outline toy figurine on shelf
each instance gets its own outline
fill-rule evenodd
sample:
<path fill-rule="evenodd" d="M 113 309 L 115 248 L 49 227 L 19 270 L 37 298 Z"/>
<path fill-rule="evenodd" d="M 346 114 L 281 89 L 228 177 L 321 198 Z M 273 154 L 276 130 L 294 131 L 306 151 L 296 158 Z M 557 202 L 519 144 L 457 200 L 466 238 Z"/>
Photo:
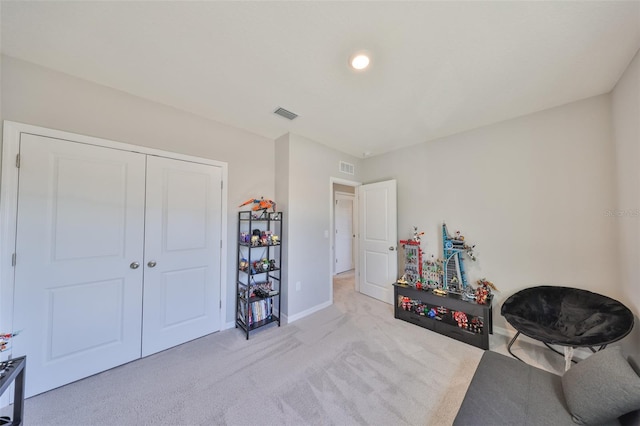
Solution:
<path fill-rule="evenodd" d="M 404 250 L 405 263 L 404 270 L 404 276 L 409 285 L 418 288 L 418 283 L 420 283 L 419 289 L 422 289 L 421 277 L 422 279 L 422 250 L 420 246 L 420 237 L 425 234 L 422 232 L 418 232 L 417 226 L 414 226 L 414 235 L 412 239 L 408 240 L 399 240 Z"/>
<path fill-rule="evenodd" d="M 460 328 L 466 329 L 468 325 L 468 319 L 467 314 L 461 311 L 455 311 L 453 314 L 454 321 L 455 320 Z"/>
<path fill-rule="evenodd" d="M 249 264 L 246 258 L 242 258 L 239 263 L 239 269 L 242 271 L 247 271 L 249 267 Z"/>
<path fill-rule="evenodd" d="M 402 308 L 405 310 L 410 310 L 411 304 L 410 298 L 405 296 L 406 297 L 402 297 L 402 302 L 401 300 Z"/>
<path fill-rule="evenodd" d="M 274 201 L 266 199 L 266 201 L 263 196 L 261 199 L 252 198 L 246 201 L 238 207 L 242 207 L 249 204 L 253 204 L 252 209 L 254 211 L 271 209 L 274 213 L 276 210 L 276 204 Z"/>
<path fill-rule="evenodd" d="M 479 317 L 473 317 L 469 326 L 470 331 L 472 331 L 476 333 L 482 333 L 484 325 L 483 320 Z"/>
<path fill-rule="evenodd" d="M 262 238 L 263 240 L 264 245 L 270 245 L 272 240 L 271 238 L 273 234 L 273 232 L 269 230 L 262 232 L 261 240 Z"/>
<path fill-rule="evenodd" d="M 493 283 L 483 278 L 477 281 L 478 286 L 475 291 L 475 297 L 476 303 L 481 304 L 486 304 L 488 299 L 491 294 L 492 290 L 497 291 L 496 287 Z"/>
<path fill-rule="evenodd" d="M 12 333 L 4 333 L 0 334 L 0 352 L 3 352 L 9 349 L 8 344 L 11 339 L 19 334 L 19 332 L 16 332 Z"/>
<path fill-rule="evenodd" d="M 472 261 L 476 261 L 476 257 L 473 251 L 475 247 L 475 245 L 472 246 L 464 245 L 464 249 L 467 255 Z"/>
<path fill-rule="evenodd" d="M 421 238 L 424 234 L 424 232 L 418 232 L 418 227 L 416 226 L 414 226 L 414 235 L 412 240 L 418 243 L 422 242 L 421 241 Z"/>
<path fill-rule="evenodd" d="M 476 299 L 476 290 L 470 285 L 463 289 L 462 294 L 462 299 L 468 301 L 472 301 Z"/>

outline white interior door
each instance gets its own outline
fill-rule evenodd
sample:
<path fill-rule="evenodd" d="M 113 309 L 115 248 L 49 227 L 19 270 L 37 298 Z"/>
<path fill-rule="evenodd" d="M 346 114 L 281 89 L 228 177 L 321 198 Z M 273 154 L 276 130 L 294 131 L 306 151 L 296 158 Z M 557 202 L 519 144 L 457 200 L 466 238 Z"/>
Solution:
<path fill-rule="evenodd" d="M 216 331 L 220 330 L 220 273 L 219 266 L 221 239 L 221 189 L 222 173 L 219 167 L 165 158 L 148 156 L 147 167 L 146 230 L 145 235 L 145 272 L 142 355 L 145 356 Z"/>
<path fill-rule="evenodd" d="M 124 363 L 140 357 L 143 268 L 132 269 L 130 265 L 135 262 L 142 263 L 144 231 L 144 155 L 23 133 L 20 140 L 20 154 L 14 302 L 14 330 L 21 330 L 21 334 L 13 340 L 13 357 L 28 355 L 27 396 L 31 396 Z"/>
<path fill-rule="evenodd" d="M 393 303 L 393 289 L 392 285 L 397 279 L 397 186 L 395 180 L 391 180 L 372 184 L 363 185 L 359 187 L 360 241 L 360 292 L 367 295 L 388 303 Z"/>
<path fill-rule="evenodd" d="M 335 216 L 335 272 L 336 274 L 350 270 L 354 268 L 353 257 L 353 240 L 354 236 L 353 227 L 353 207 L 354 197 L 346 194 L 336 194 L 334 214 Z"/>

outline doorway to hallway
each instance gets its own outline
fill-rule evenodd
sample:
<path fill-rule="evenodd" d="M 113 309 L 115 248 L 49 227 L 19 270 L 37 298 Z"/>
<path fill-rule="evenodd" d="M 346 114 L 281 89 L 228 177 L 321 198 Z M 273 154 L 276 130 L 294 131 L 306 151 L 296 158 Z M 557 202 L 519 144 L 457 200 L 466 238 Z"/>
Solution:
<path fill-rule="evenodd" d="M 356 291 L 356 278 L 355 271 L 353 268 L 352 270 L 337 274 L 333 276 L 333 287 L 334 303 L 342 302 L 347 303 L 353 296 Z"/>
<path fill-rule="evenodd" d="M 354 260 L 355 256 L 355 243 L 356 232 L 354 228 L 354 213 L 355 193 L 342 192 L 336 191 L 334 196 L 335 200 L 334 217 L 334 243 L 335 251 L 334 274 L 342 273 L 350 270 L 354 268 L 355 264 Z M 353 187 L 349 188 L 353 191 Z"/>

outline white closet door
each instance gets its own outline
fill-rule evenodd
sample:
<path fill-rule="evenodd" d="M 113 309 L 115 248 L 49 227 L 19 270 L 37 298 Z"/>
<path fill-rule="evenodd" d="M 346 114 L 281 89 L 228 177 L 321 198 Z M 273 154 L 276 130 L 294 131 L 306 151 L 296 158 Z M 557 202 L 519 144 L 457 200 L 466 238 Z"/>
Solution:
<path fill-rule="evenodd" d="M 13 356 L 28 355 L 26 395 L 31 396 L 138 358 L 140 354 L 143 268 L 131 269 L 130 264 L 143 261 L 145 167 L 145 155 L 22 133 L 20 144 L 21 165 L 19 177 L 14 306 L 14 329 L 22 332 L 13 342 Z"/>
<path fill-rule="evenodd" d="M 145 252 L 145 277 L 144 294 L 142 356 L 148 355 L 205 335 L 220 329 L 220 269 L 222 172 L 220 167 L 158 157 L 149 156 L 147 160 L 147 178 Z"/>

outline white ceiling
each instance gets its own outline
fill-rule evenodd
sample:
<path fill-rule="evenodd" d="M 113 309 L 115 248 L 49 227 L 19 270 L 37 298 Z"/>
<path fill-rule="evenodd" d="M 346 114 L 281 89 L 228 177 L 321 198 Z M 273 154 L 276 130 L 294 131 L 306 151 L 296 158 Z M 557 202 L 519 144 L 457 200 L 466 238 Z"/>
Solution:
<path fill-rule="evenodd" d="M 1 47 L 3 53 L 165 104 L 274 139 L 289 131 L 358 157 L 382 153 L 610 91 L 640 46 L 640 1 L 445 2 L 181 2 L 56 2 L 1 2 Z M 367 72 L 353 72 L 347 65 L 348 56 L 360 48 L 372 52 L 372 65 Z M 300 115 L 291 122 L 272 113 L 279 105 Z"/>

